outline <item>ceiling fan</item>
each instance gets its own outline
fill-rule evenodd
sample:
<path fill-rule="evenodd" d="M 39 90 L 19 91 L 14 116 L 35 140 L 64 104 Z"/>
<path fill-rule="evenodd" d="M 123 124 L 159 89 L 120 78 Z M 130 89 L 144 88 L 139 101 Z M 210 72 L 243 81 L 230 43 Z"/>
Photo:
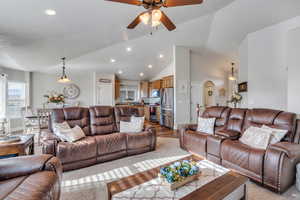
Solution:
<path fill-rule="evenodd" d="M 172 7 L 189 5 L 200 4 L 204 1 L 202 0 L 141 0 L 143 1 L 135 0 L 106 0 L 109 1 L 123 3 L 139 6 L 143 6 L 147 11 L 143 12 L 137 16 L 127 28 L 130 29 L 134 29 L 141 21 L 145 24 L 147 24 L 151 23 L 152 27 L 156 27 L 162 23 L 169 31 L 176 29 L 176 27 L 174 24 L 167 16 L 164 12 L 159 9 L 162 7 L 167 7 L 165 8 Z"/>

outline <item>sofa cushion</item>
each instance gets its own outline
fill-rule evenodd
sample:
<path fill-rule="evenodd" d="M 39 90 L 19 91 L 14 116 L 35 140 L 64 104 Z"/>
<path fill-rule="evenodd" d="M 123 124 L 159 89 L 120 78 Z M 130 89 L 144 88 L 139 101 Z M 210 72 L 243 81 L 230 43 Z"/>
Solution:
<path fill-rule="evenodd" d="M 265 152 L 265 150 L 260 149 L 256 149 L 251 147 L 236 140 L 235 141 L 231 140 L 226 140 L 222 143 L 221 150 L 221 155 L 222 159 L 235 165 L 252 172 L 260 178 L 263 174 L 263 164 Z"/>
<path fill-rule="evenodd" d="M 143 107 L 139 107 L 125 106 L 116 106 L 114 109 L 115 112 L 116 124 L 119 132 L 120 130 L 120 121 L 125 121 L 129 122 L 130 121 L 132 116 L 141 117 L 145 116 L 144 115 L 144 111 Z"/>
<path fill-rule="evenodd" d="M 91 134 L 94 135 L 103 135 L 112 133 L 116 131 L 116 127 L 114 113 L 113 107 L 107 106 L 95 106 L 89 108 L 90 113 L 91 125 Z"/>
<path fill-rule="evenodd" d="M 61 142 L 57 144 L 57 151 L 56 156 L 60 159 L 63 164 L 72 162 L 76 161 L 85 160 L 91 158 L 96 158 L 97 146 L 95 138 L 93 136 L 89 136 L 73 143 Z"/>
<path fill-rule="evenodd" d="M 286 141 L 290 141 L 290 142 L 294 140 L 295 128 L 296 118 L 296 114 L 277 110 L 265 109 L 251 109 L 247 111 L 243 128 L 243 132 L 244 131 L 251 126 L 260 127 L 263 125 L 271 126 L 270 127 L 284 130 L 288 130 L 288 132 L 284 138 L 283 140 Z"/>
<path fill-rule="evenodd" d="M 41 199 L 57 199 L 58 193 L 59 193 L 58 189 L 60 186 L 57 175 L 53 172 L 49 171 L 41 171 L 28 176 L 22 176 L 17 178 L 9 179 L 10 180 L 0 182 L 0 199 L 20 199 L 24 200 Z"/>
<path fill-rule="evenodd" d="M 97 156 L 105 155 L 108 154 L 120 151 L 126 150 L 126 134 L 116 133 L 111 133 L 113 134 L 103 135 L 102 136 L 100 135 L 94 136 L 95 139 L 97 143 Z"/>
<path fill-rule="evenodd" d="M 215 130 L 217 130 L 224 127 L 225 126 L 228 119 L 229 111 L 230 113 L 230 108 L 226 107 L 222 107 L 215 106 L 207 108 L 206 109 L 203 113 L 201 117 L 206 118 L 216 118 L 215 126 Z"/>
<path fill-rule="evenodd" d="M 84 132 L 86 136 L 90 135 L 90 123 L 89 112 L 88 108 L 76 107 L 71 107 L 69 108 L 53 109 L 50 117 L 50 129 L 53 133 L 53 124 L 56 123 L 62 123 L 66 121 L 69 125 L 72 128 L 76 126 L 77 124 Z"/>

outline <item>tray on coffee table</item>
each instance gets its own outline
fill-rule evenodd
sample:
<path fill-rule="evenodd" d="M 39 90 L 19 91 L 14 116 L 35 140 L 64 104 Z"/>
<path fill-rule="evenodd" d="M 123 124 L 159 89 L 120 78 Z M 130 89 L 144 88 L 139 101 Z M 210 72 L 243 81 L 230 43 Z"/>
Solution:
<path fill-rule="evenodd" d="M 194 199 L 199 199 L 203 200 L 208 199 L 212 200 L 225 199 L 235 200 L 236 199 L 246 199 L 246 183 L 248 179 L 245 177 L 207 160 L 202 160 L 201 158 L 192 155 L 179 160 L 189 160 L 191 159 L 197 162 L 201 170 L 201 174 L 198 179 L 174 191 L 172 191 L 159 180 L 158 175 L 160 168 L 169 165 L 173 162 L 148 170 L 111 182 L 107 184 L 108 195 L 108 199 L 112 200 L 150 199 L 179 199 L 183 200 Z"/>

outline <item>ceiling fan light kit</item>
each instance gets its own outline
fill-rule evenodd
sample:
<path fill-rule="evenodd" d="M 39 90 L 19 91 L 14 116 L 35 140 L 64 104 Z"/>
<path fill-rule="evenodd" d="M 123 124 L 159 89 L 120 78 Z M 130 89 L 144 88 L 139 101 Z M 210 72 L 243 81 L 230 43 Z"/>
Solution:
<path fill-rule="evenodd" d="M 190 5 L 200 4 L 204 1 L 202 0 L 141 0 L 143 1 L 135 0 L 105 0 L 114 2 L 123 3 L 139 6 L 143 6 L 147 11 L 142 13 L 135 18 L 132 23 L 128 25 L 127 29 L 133 29 L 141 22 L 145 24 L 146 26 L 150 22 L 152 27 L 156 27 L 162 24 L 170 31 L 171 31 L 177 28 L 174 24 L 167 16 L 164 12 L 159 9 L 162 7 L 167 7 L 165 8 L 172 7 Z"/>

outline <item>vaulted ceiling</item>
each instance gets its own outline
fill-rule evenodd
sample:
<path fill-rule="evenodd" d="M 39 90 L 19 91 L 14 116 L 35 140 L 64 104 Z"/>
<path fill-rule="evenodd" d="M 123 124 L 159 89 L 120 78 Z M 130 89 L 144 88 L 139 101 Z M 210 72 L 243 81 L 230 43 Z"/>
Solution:
<path fill-rule="evenodd" d="M 115 73 L 119 70 L 123 71 L 122 77 L 129 79 L 139 79 L 139 72 L 145 72 L 145 78 L 151 78 L 172 61 L 172 45 L 187 46 L 200 53 L 213 51 L 226 57 L 234 56 L 240 43 L 247 34 L 262 28 L 299 15 L 300 11 L 300 0 L 250 0 L 207 0 L 201 5 L 180 7 L 164 9 L 165 13 L 177 24 L 177 29 L 172 32 L 166 31 L 164 27 L 154 30 L 152 36 L 150 28 L 144 25 L 139 25 L 135 30 L 127 30 L 126 27 L 144 8 L 109 2 L 102 0 L 75 1 L 71 0 L 28 0 L 24 1 L 16 0 L 2 0 L 0 8 L 0 66 L 21 69 L 29 71 L 57 72 L 60 58 L 64 56 L 68 57 L 67 68 L 73 72 L 82 72 L 89 70 L 111 73 Z M 57 16 L 48 16 L 43 13 L 47 9 L 53 9 L 57 11 Z M 126 47 L 132 47 L 132 52 L 126 52 Z M 110 63 L 111 58 L 115 59 L 116 63 Z M 163 54 L 164 58 L 158 58 L 158 54 Z M 153 65 L 152 69 L 146 68 L 149 64 Z"/>

